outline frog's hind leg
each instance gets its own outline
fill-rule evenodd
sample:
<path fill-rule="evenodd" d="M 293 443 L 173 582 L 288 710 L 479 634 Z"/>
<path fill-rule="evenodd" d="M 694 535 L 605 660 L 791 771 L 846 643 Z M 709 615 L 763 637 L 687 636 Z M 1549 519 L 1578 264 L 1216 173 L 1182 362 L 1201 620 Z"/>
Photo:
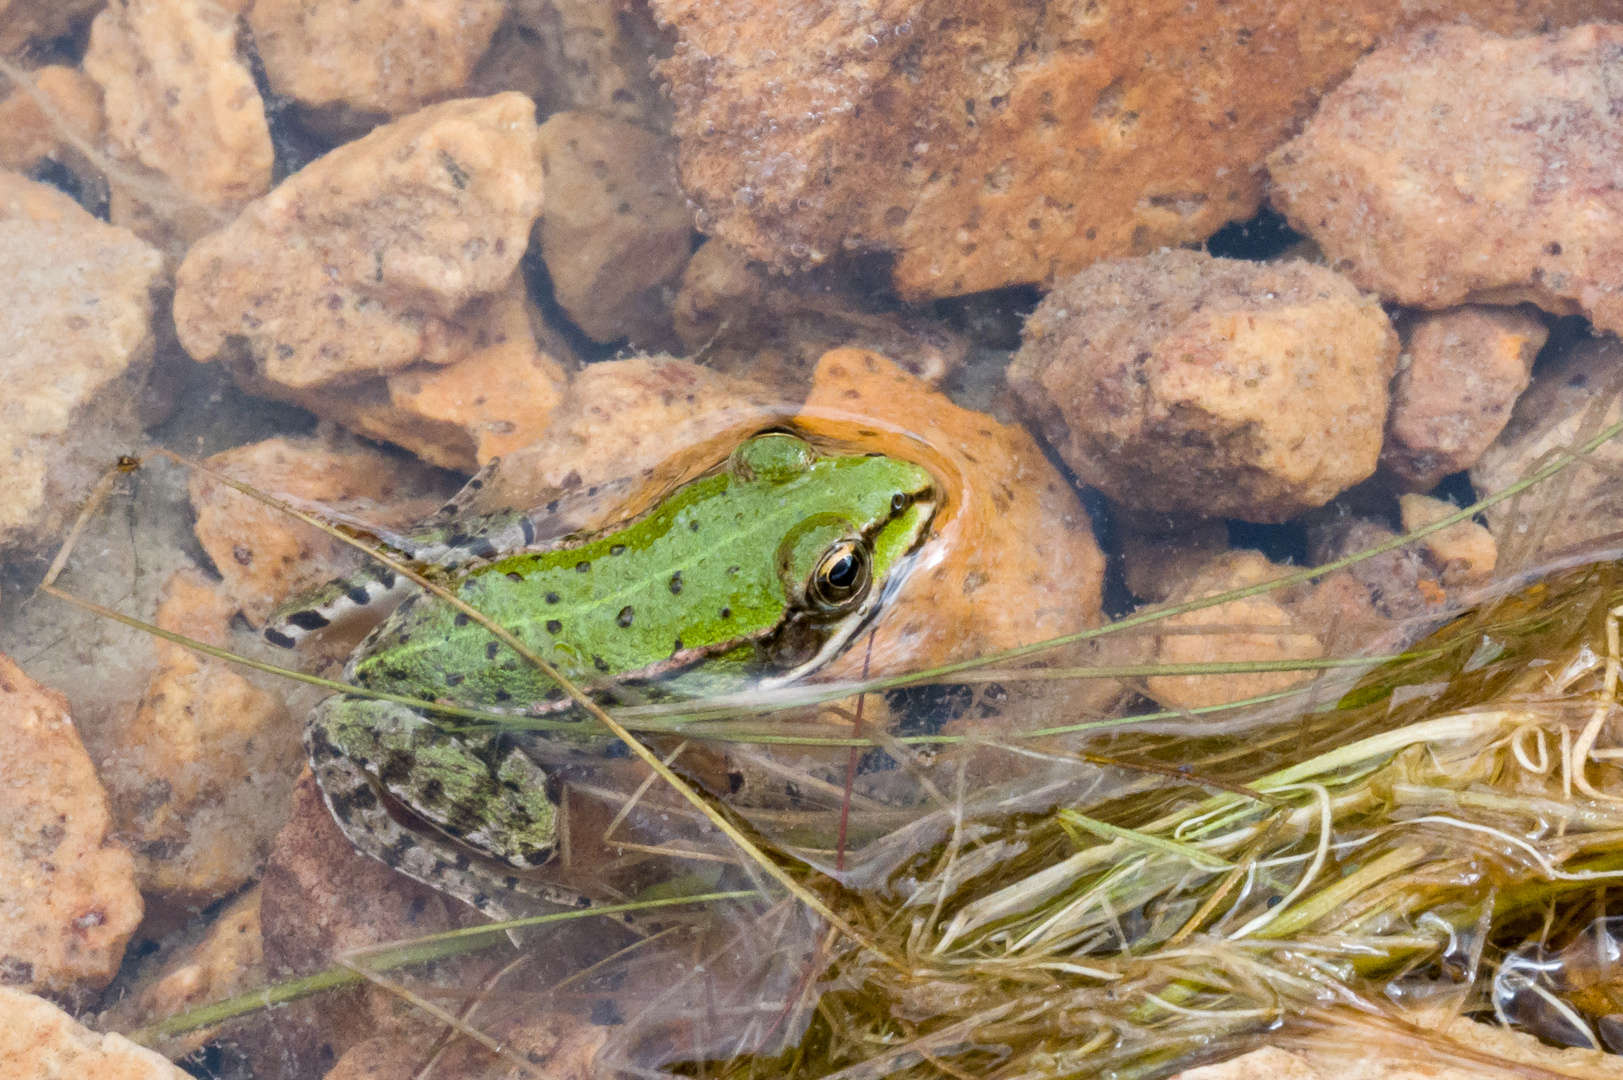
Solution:
<path fill-rule="evenodd" d="M 430 826 L 445 826 L 432 818 L 457 814 L 479 823 L 461 838 L 483 850 L 504 854 L 521 866 L 537 866 L 549 856 L 556 823 L 543 772 L 519 751 L 464 743 L 403 705 L 348 696 L 329 699 L 318 706 L 306 731 L 306 748 L 327 808 L 356 849 L 431 887 L 459 898 L 494 920 L 510 919 L 556 908 L 591 906 L 585 897 L 517 875 L 494 859 L 483 859 L 432 828 L 410 829 L 395 818 L 378 792 L 381 787 Z M 446 787 L 459 794 L 479 793 L 476 805 L 447 808 Z"/>

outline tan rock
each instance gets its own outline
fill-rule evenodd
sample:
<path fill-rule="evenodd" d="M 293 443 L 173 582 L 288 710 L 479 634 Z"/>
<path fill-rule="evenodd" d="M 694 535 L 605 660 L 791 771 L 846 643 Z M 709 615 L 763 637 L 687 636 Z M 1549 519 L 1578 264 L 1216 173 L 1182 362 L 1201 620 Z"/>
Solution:
<path fill-rule="evenodd" d="M 131 724 L 116 736 L 121 745 L 105 768 L 118 835 L 135 856 L 137 878 L 145 894 L 178 895 L 188 903 L 206 903 L 237 890 L 260 871 L 282 819 L 294 780 L 303 764 L 300 726 L 277 693 L 258 688 L 232 666 L 167 641 L 154 643 L 158 666 Z M 229 623 L 239 604 L 198 571 L 176 573 L 166 588 L 154 620 L 158 626 L 224 649 L 230 644 Z"/>
<path fill-rule="evenodd" d="M 234 210 L 270 188 L 274 156 L 264 106 L 249 70 L 239 57 L 236 18 L 211 0 L 114 0 L 94 21 L 83 68 L 104 90 L 109 139 L 116 151 L 162 174 L 172 185 L 206 206 Z"/>
<path fill-rule="evenodd" d="M 128 1030 L 162 1021 L 182 1013 L 242 993 L 265 982 L 260 917 L 260 890 L 255 886 L 217 912 L 202 934 L 176 950 L 150 972 L 143 972 L 130 994 L 119 998 L 101 1018 L 101 1025 L 115 1029 Z M 205 1029 L 185 1036 L 179 1050 L 186 1053 L 207 1041 L 216 1029 Z"/>
<path fill-rule="evenodd" d="M 1155 660 L 1165 664 L 1317 659 L 1324 654 L 1320 638 L 1298 627 L 1279 594 L 1264 593 L 1158 621 Z M 1166 706 L 1185 709 L 1230 702 L 1277 692 L 1309 676 L 1304 670 L 1234 674 L 1155 676 L 1145 681 L 1149 695 Z M 1218 556 L 1169 594 L 1168 601 L 1176 605 L 1283 577 L 1293 571 L 1254 551 L 1236 550 Z"/>
<path fill-rule="evenodd" d="M 1481 582 L 1491 576 L 1497 559 L 1497 550 L 1492 534 L 1485 527 L 1470 520 L 1463 520 L 1431 535 L 1421 542 L 1425 557 L 1444 585 L 1450 587 Z M 1460 508 L 1446 501 L 1416 494 L 1406 494 L 1400 498 L 1403 531 L 1410 532 L 1432 524 L 1456 512 Z"/>
<path fill-rule="evenodd" d="M 841 348 L 825 355 L 816 368 L 811 395 L 794 423 L 805 432 L 851 449 L 889 454 L 924 464 L 941 481 L 943 498 L 929 541 L 934 554 L 919 566 L 889 602 L 877 625 L 871 657 L 873 671 L 905 671 L 1045 640 L 1095 625 L 1100 619 L 1104 560 L 1076 494 L 1024 430 L 959 407 L 878 354 Z M 866 647 L 849 650 L 821 673 L 828 679 L 857 678 L 868 658 Z"/>
<path fill-rule="evenodd" d="M 143 902 L 135 883 L 130 854 L 111 839 L 106 797 L 69 715 L 66 699 L 28 678 L 10 659 L 0 654 L 0 819 L 6 826 L 0 833 L 0 985 L 67 996 L 103 987 L 117 972 L 126 943 L 143 916 Z"/>
<path fill-rule="evenodd" d="M 163 262 L 158 253 L 126 230 L 101 223 L 56 189 L 0 170 L 0 265 L 7 267 L 7 300 L 0 308 L 0 340 L 9 343 L 0 358 L 0 461 L 0 546 L 34 542 L 58 533 L 78 510 L 77 504 L 119 453 L 136 448 L 140 437 L 135 405 L 149 369 L 153 347 L 151 290 Z"/>
<path fill-rule="evenodd" d="M 170 1063 L 166 1058 L 115 1033 L 98 1033 L 80 1025 L 67 1013 L 53 1003 L 0 984 L 0 1075 L 19 1078 L 50 1078 L 54 1080 L 185 1080 L 189 1075 Z"/>
<path fill-rule="evenodd" d="M 1152 602 L 1162 601 L 1229 547 L 1227 528 L 1221 520 L 1205 519 L 1194 525 L 1166 532 L 1135 528 L 1127 521 L 1118 521 L 1125 582 L 1130 592 L 1141 600 Z"/>
<path fill-rule="evenodd" d="M 777 266 L 813 264 L 851 247 L 896 252 L 895 285 L 906 299 L 969 293 L 1016 283 L 1051 283 L 1093 262 L 1204 239 L 1226 222 L 1251 217 L 1262 200 L 1264 176 L 1254 167 L 1375 42 L 1404 26 L 1463 20 L 1510 34 L 1608 16 L 1603 3 L 1500 0 L 1345 0 L 1288 7 L 1262 0 L 1190 7 L 1181 0 L 1053 6 L 1012 5 L 999 0 L 930 0 L 840 8 L 809 2 L 716 4 L 709 0 L 653 0 L 651 7 L 679 35 L 675 55 L 661 66 L 676 103 L 683 185 L 705 215 L 700 227 Z"/>
<path fill-rule="evenodd" d="M 638 347 L 657 349 L 673 343 L 670 309 L 677 285 L 692 250 L 692 214 L 676 179 L 674 143 L 628 123 L 586 111 L 554 114 L 540 127 L 539 138 L 546 197 L 534 236 L 550 276 L 557 301 L 573 322 L 595 341 L 609 342 L 628 337 Z"/>
<path fill-rule="evenodd" d="M 1513 1080 L 1533 1073 L 1589 1080 L 1616 1080 L 1623 1075 L 1623 1057 L 1597 1049 L 1547 1046 L 1530 1034 L 1458 1016 L 1447 1008 L 1411 1018 L 1430 1031 L 1423 1040 L 1394 1029 L 1352 1022 L 1319 1033 L 1312 1048 L 1288 1051 L 1275 1047 L 1263 1047 L 1224 1062 L 1183 1071 L 1173 1080 L 1250 1080 L 1261 1076 L 1274 1080 Z"/>
<path fill-rule="evenodd" d="M 636 124 L 651 131 L 669 134 L 671 107 L 650 69 L 650 57 L 669 54 L 671 44 L 643 3 L 606 4 L 598 0 L 508 0 L 507 13 L 486 54 L 471 77 L 466 92 L 472 96 L 516 89 L 533 99 L 542 115 L 573 110 L 584 110 Z"/>
<path fill-rule="evenodd" d="M 69 33 L 76 24 L 81 24 L 101 7 L 105 0 L 61 0 L 51 3 L 33 3 L 28 0 L 0 0 L 0 55 L 15 56 L 29 43 L 46 43 Z"/>
<path fill-rule="evenodd" d="M 1569 354 L 1543 368 L 1515 406 L 1509 423 L 1469 472 L 1474 486 L 1483 496 L 1498 492 L 1549 461 L 1554 452 L 1579 445 L 1623 419 L 1623 406 L 1618 399 L 1623 348 L 1614 337 L 1580 342 Z M 1568 468 L 1513 500 L 1495 504 L 1484 512 L 1497 544 L 1501 564 L 1517 567 L 1536 555 L 1579 545 L 1623 530 L 1623 440 L 1613 439 L 1593 451 L 1594 467 L 1579 465 Z"/>
<path fill-rule="evenodd" d="M 276 392 L 280 396 L 363 435 L 397 444 L 436 466 L 472 473 L 490 459 L 535 443 L 546 430 L 569 382 L 564 363 L 572 355 L 551 334 L 544 347 L 533 332 L 534 314 L 526 299 L 523 277 L 516 273 L 506 289 L 488 305 L 487 313 L 475 331 L 468 355 L 447 365 L 416 364 L 383 377 L 346 387 L 341 395 L 317 389 Z"/>
<path fill-rule="evenodd" d="M 1043 434 L 1082 479 L 1131 509 L 1233 517 L 1262 522 L 1282 521 L 1325 502 L 1375 471 L 1399 342 L 1380 306 L 1333 273 L 1307 263 L 1255 264 L 1178 250 L 1098 265 L 1060 284 L 1028 319 L 1025 342 L 1008 371 L 1009 384 Z"/>
<path fill-rule="evenodd" d="M 1448 595 L 1416 545 L 1407 545 L 1359 561 L 1346 571 L 1366 588 L 1369 603 L 1382 618 L 1398 619 L 1439 613 Z M 1398 534 L 1381 522 L 1369 518 L 1337 515 L 1311 524 L 1308 529 L 1309 559 L 1312 565 L 1321 566 L 1367 550 L 1396 538 Z"/>
<path fill-rule="evenodd" d="M 485 300 L 505 288 L 513 275 L 541 201 L 541 179 L 532 104 L 520 94 L 433 105 L 322 156 L 247 208 L 230 226 L 197 242 L 176 275 L 175 320 L 180 342 L 195 359 L 209 360 L 228 352 L 250 378 L 298 389 L 389 373 L 419 361 L 448 363 L 475 348 Z"/>
<path fill-rule="evenodd" d="M 1408 305 L 1439 309 L 1470 300 L 1511 303 L 1526 300 L 1563 315 L 1583 311 L 1600 329 L 1623 330 L 1623 197 L 1614 183 L 1618 129 L 1611 71 L 1623 26 L 1590 25 L 1555 34 L 1507 39 L 1466 27 L 1441 27 L 1405 37 L 1371 53 L 1342 85 L 1327 96 L 1304 133 L 1269 156 L 1273 202 L 1360 287 Z"/>
<path fill-rule="evenodd" d="M 246 14 L 272 90 L 311 106 L 342 104 L 360 111 L 400 116 L 460 91 L 488 46 L 504 11 L 502 0 L 414 0 L 406 5 L 387 0 L 255 0 Z"/>
<path fill-rule="evenodd" d="M 847 265 L 833 262 L 803 275 L 771 275 L 763 264 L 750 262 L 744 251 L 721 240 L 710 240 L 699 249 L 688 264 L 674 305 L 675 327 L 689 356 L 709 367 L 768 383 L 790 396 L 804 395 L 817 361 L 826 351 L 841 347 L 861 348 L 882 354 L 934 387 L 962 366 L 969 352 L 969 341 L 936 320 L 877 307 L 871 299 L 886 286 L 853 273 Z"/>
<path fill-rule="evenodd" d="M 204 464 L 276 497 L 383 527 L 400 527 L 428 517 L 444 500 L 440 479 L 424 469 L 365 447 L 309 438 L 275 438 L 216 454 Z M 324 582 L 361 564 L 362 555 L 339 541 L 200 472 L 193 474 L 189 487 L 197 518 L 196 535 L 224 579 L 224 588 L 252 624 L 258 627 L 280 603 L 299 591 Z"/>
<path fill-rule="evenodd" d="M 61 65 L 50 65 L 30 73 L 34 90 L 55 114 L 55 118 L 47 115 L 36 98 L 26 87 L 14 87 L 9 95 L 0 102 L 0 168 L 27 172 L 45 158 L 82 160 L 82 154 L 69 140 L 73 136 L 91 146 L 99 143 L 106 124 L 101 88 L 78 69 Z"/>
<path fill-rule="evenodd" d="M 1543 322 L 1523 311 L 1470 306 L 1420 317 L 1409 330 L 1405 360 L 1392 384 L 1392 404 L 1380 461 L 1412 491 L 1427 492 L 1447 475 L 1470 468 L 1507 423 L 1515 400 L 1527 386 L 1535 357 L 1549 336 Z"/>
<path fill-rule="evenodd" d="M 601 528 L 639 513 L 668 492 L 723 460 L 740 439 L 792 416 L 798 403 L 783 403 L 773 391 L 754 382 L 725 375 L 690 362 L 664 357 L 640 357 L 589 364 L 575 377 L 541 441 L 506 455 L 468 508 L 475 513 L 518 507 L 534 509 L 554 503 L 558 534 Z"/>

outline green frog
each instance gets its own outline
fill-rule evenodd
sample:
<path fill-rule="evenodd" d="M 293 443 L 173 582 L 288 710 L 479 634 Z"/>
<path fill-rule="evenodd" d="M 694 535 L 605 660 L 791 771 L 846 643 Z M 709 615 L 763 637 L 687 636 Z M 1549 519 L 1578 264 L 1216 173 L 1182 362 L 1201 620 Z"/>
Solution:
<path fill-rule="evenodd" d="M 408 548 L 470 606 L 489 616 L 603 703 L 675 699 L 788 684 L 819 669 L 852 643 L 903 581 L 928 533 L 939 500 L 932 476 L 918 465 L 885 456 L 823 453 L 792 433 L 770 432 L 748 439 L 716 470 L 679 488 L 640 518 L 604 533 L 537 543 L 530 518 L 500 514 L 471 525 L 452 521 Z M 578 720 L 582 738 L 454 725 L 406 705 L 352 695 L 330 697 L 314 710 L 305 735 L 311 764 L 333 817 L 358 849 L 497 918 L 535 909 L 535 903 L 574 900 L 525 876 L 551 859 L 558 839 L 554 761 L 620 751 L 552 680 L 455 607 L 380 570 L 326 587 L 267 626 L 266 637 L 284 647 L 355 608 L 386 606 L 385 599 L 407 593 L 349 657 L 343 679 L 356 686 L 528 717 Z"/>

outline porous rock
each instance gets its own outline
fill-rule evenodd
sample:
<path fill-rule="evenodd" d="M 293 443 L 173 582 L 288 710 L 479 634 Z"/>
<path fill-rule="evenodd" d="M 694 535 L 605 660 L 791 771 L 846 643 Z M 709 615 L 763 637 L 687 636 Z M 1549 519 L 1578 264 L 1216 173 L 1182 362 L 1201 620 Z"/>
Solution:
<path fill-rule="evenodd" d="M 610 342 L 628 336 L 634 345 L 656 350 L 673 343 L 670 303 L 692 250 L 692 215 L 676 179 L 674 143 L 623 121 L 588 112 L 574 111 L 552 115 L 539 129 L 546 199 L 535 228 L 535 239 L 553 285 L 555 297 L 569 318 L 595 341 Z"/>
<path fill-rule="evenodd" d="M 254 0 L 246 16 L 271 89 L 310 106 L 343 105 L 362 112 L 402 115 L 460 91 L 488 46 L 506 7 L 501 0 L 417 0 L 404 4 L 389 0 Z"/>
<path fill-rule="evenodd" d="M 1317 659 L 1324 653 L 1319 637 L 1297 624 L 1286 604 L 1292 596 L 1282 593 L 1264 593 L 1169 617 L 1157 623 L 1155 660 L 1163 664 Z M 1147 679 L 1148 694 L 1162 704 L 1183 709 L 1229 702 L 1276 692 L 1306 677 L 1301 670 L 1213 675 L 1165 675 Z M 1291 568 L 1272 563 L 1258 551 L 1235 550 L 1217 556 L 1168 593 L 1168 602 L 1178 604 L 1208 598 L 1233 590 L 1277 579 L 1291 573 Z"/>
<path fill-rule="evenodd" d="M 206 206 L 234 210 L 270 188 L 274 155 L 263 103 L 247 65 L 239 58 L 236 16 L 211 0 L 115 0 L 94 20 L 83 68 L 104 90 L 108 135 L 116 152 L 160 173 L 172 186 Z"/>
<path fill-rule="evenodd" d="M 29 89 L 17 85 L 0 103 L 0 168 L 26 172 L 46 158 L 73 161 L 76 172 L 84 166 L 82 153 L 69 140 L 70 133 L 92 147 L 99 142 L 106 124 L 100 86 L 78 69 L 62 65 L 50 65 L 29 73 L 34 90 L 61 121 L 61 126 L 45 112 Z"/>
<path fill-rule="evenodd" d="M 165 941 L 165 951 L 143 964 L 127 994 L 119 997 L 100 1018 L 101 1025 L 117 1030 L 128 1030 L 166 1020 L 194 1008 L 220 1001 L 265 983 L 260 922 L 260 889 L 253 887 L 223 907 L 201 931 L 187 931 L 172 950 Z M 188 1053 L 209 1040 L 216 1029 L 207 1028 L 184 1035 L 180 1051 Z"/>
<path fill-rule="evenodd" d="M 1045 438 L 1082 479 L 1130 509 L 1234 517 L 1257 522 L 1280 522 L 1327 501 L 1372 473 L 1376 467 L 1399 342 L 1380 306 L 1332 272 L 1300 261 L 1260 265 L 1186 251 L 1167 252 L 1098 264 L 1065 281 L 1045 298 L 1027 324 L 1025 342 L 1008 371 L 1009 384 Z"/>
<path fill-rule="evenodd" d="M 444 481 L 430 470 L 360 445 L 309 438 L 274 438 L 214 455 L 205 462 L 209 468 L 272 495 L 384 527 L 399 527 L 424 519 L 443 502 Z M 259 626 L 282 602 L 301 590 L 319 584 L 360 565 L 362 555 L 346 544 L 201 472 L 196 472 L 188 485 L 197 517 L 196 536 L 224 578 L 224 589 L 252 625 Z"/>
<path fill-rule="evenodd" d="M 1421 541 L 1424 557 L 1444 585 L 1449 587 L 1482 582 L 1492 575 L 1497 560 L 1497 549 L 1492 535 L 1486 527 L 1468 519 L 1449 525 Z M 1436 523 L 1458 511 L 1458 507 L 1446 501 L 1412 493 L 1400 497 L 1401 522 L 1405 532 L 1411 532 Z"/>
<path fill-rule="evenodd" d="M 310 773 L 306 770 L 295 787 L 290 818 L 277 837 L 261 885 L 260 918 L 264 962 L 271 979 L 313 973 L 329 966 L 342 954 L 386 942 L 416 938 L 469 923 L 460 906 L 426 886 L 401 875 L 380 862 L 357 852 L 334 822 Z M 250 1055 L 269 1067 L 262 1071 L 284 1075 L 320 1075 L 351 1046 L 371 1037 L 411 1038 L 427 1019 L 392 995 L 350 991 L 328 996 L 315 1008 L 308 1002 L 294 1005 L 247 1038 Z"/>
<path fill-rule="evenodd" d="M 1378 40 L 1409 24 L 1467 20 L 1506 33 L 1571 24 L 1613 9 L 1601 2 L 1493 0 L 1345 0 L 1284 8 L 1272 0 L 1189 6 L 1181 0 L 1112 4 L 1021 5 L 997 0 L 898 0 L 862 5 L 746 0 L 652 0 L 651 7 L 679 35 L 674 54 L 660 69 L 673 88 L 684 186 L 704 214 L 704 229 L 777 266 L 814 264 L 850 248 L 895 252 L 895 286 L 908 299 L 970 293 L 1011 284 L 1052 282 L 1096 261 L 1204 239 L 1227 221 L 1251 218 L 1262 200 L 1265 177 L 1255 167 Z"/>
<path fill-rule="evenodd" d="M 599 0 L 508 0 L 506 14 L 486 54 L 471 77 L 465 92 L 474 96 L 515 89 L 530 97 L 543 115 L 579 109 L 629 122 L 651 131 L 669 135 L 671 106 L 651 71 L 651 58 L 670 54 L 670 44 L 643 2 L 605 4 Z"/>
<path fill-rule="evenodd" d="M 140 428 L 134 410 L 153 350 L 151 290 L 163 262 L 159 254 L 128 231 L 99 222 L 58 190 L 0 170 L 0 264 L 8 269 L 8 293 L 0 311 L 0 340 L 7 344 L 0 356 L 0 461 L 0 546 L 35 542 L 56 534 L 118 452 L 136 447 Z"/>
<path fill-rule="evenodd" d="M 227 352 L 250 379 L 297 389 L 385 374 L 419 361 L 448 363 L 476 348 L 484 301 L 508 286 L 541 203 L 541 177 L 532 102 L 517 93 L 436 104 L 378 129 L 321 157 L 254 202 L 230 225 L 196 243 L 177 273 L 174 312 L 179 341 L 194 358 L 207 361 Z"/>
<path fill-rule="evenodd" d="M 1473 485 L 1483 495 L 1499 492 L 1550 461 L 1554 452 L 1577 448 L 1623 420 L 1621 368 L 1623 348 L 1615 337 L 1580 342 L 1569 354 L 1544 367 L 1518 401 L 1505 428 L 1469 472 Z M 1623 530 L 1623 440 L 1614 438 L 1594 448 L 1591 458 L 1595 466 L 1573 465 L 1542 481 L 1514 500 L 1497 503 L 1483 511 L 1503 562 L 1514 567 L 1533 556 L 1582 544 Z"/>
<path fill-rule="evenodd" d="M 129 853 L 111 838 L 107 799 L 72 721 L 65 697 L 32 681 L 11 659 L 0 653 L 0 820 L 6 823 L 0 834 L 0 985 L 70 997 L 103 987 L 117 972 L 125 946 L 144 913 Z"/>
<path fill-rule="evenodd" d="M 279 694 L 259 687 L 230 665 L 161 639 L 154 644 L 158 670 L 148 685 L 132 722 L 113 736 L 118 744 L 105 769 L 119 839 L 130 847 L 143 893 L 167 895 L 186 903 L 206 903 L 235 891 L 259 872 L 278 828 L 303 758 L 299 726 Z M 220 648 L 230 647 L 230 622 L 239 605 L 198 570 L 175 573 L 164 591 L 154 620 L 159 627 Z"/>
<path fill-rule="evenodd" d="M 593 363 L 575 376 L 542 439 L 506 455 L 467 507 L 472 514 L 508 508 L 549 509 L 550 520 L 541 524 L 542 536 L 602 528 L 642 512 L 665 494 L 723 460 L 740 439 L 793 415 L 799 402 L 785 402 L 770 388 L 683 360 L 656 356 Z"/>
<path fill-rule="evenodd" d="M 472 473 L 491 459 L 535 442 L 548 426 L 568 384 L 566 365 L 574 359 L 572 349 L 545 323 L 527 299 L 522 274 L 515 274 L 503 291 L 486 303 L 466 355 L 447 364 L 420 363 L 346 387 L 339 395 L 316 388 L 301 390 L 278 388 L 275 394 L 366 437 L 392 442 L 435 466 Z"/>
<path fill-rule="evenodd" d="M 789 395 L 804 394 L 816 363 L 825 352 L 838 347 L 862 348 L 881 354 L 934 387 L 962 367 L 969 352 L 968 339 L 934 319 L 877 306 L 871 297 L 886 290 L 884 281 L 837 261 L 797 275 L 770 274 L 764 264 L 751 261 L 743 250 L 718 238 L 706 242 L 688 262 L 674 306 L 675 327 L 688 355 L 709 367 L 766 382 Z"/>
<path fill-rule="evenodd" d="M 819 674 L 827 679 L 857 678 L 870 660 L 874 671 L 911 670 L 1045 640 L 1084 629 L 1100 621 L 1104 559 L 1092 533 L 1090 520 L 1073 490 L 1025 430 L 960 407 L 880 355 L 855 349 L 836 349 L 823 356 L 814 373 L 812 390 L 795 424 L 808 433 L 856 451 L 880 452 L 925 465 L 939 481 L 941 501 L 929 540 L 933 554 L 911 573 L 876 623 L 872 649 L 850 649 Z"/>
<path fill-rule="evenodd" d="M 1623 90 L 1617 86 L 1618 51 L 1623 45 L 1623 27 L 1596 24 L 1549 35 L 1507 38 L 1464 26 L 1440 26 L 1411 34 L 1372 52 L 1324 101 L 1302 134 L 1269 156 L 1273 203 L 1360 287 L 1404 304 L 1439 309 L 1470 300 L 1500 302 L 1530 301 L 1559 314 L 1585 313 L 1599 329 L 1623 330 L 1623 192 L 1616 183 L 1616 162 L 1623 149 Z"/>
<path fill-rule="evenodd" d="M 1409 491 L 1426 492 L 1448 475 L 1471 467 L 1509 420 L 1514 402 L 1528 384 L 1535 357 L 1549 336 L 1543 321 L 1522 310 L 1468 306 L 1419 317 L 1408 330 L 1403 364 L 1392 385 L 1392 402 L 1380 461 Z"/>
<path fill-rule="evenodd" d="M 1601 1048 L 1548 1046 L 1531 1034 L 1460 1016 L 1455 1008 L 1432 1005 L 1406 1014 L 1402 1019 L 1427 1031 L 1424 1041 L 1380 1027 L 1354 1022 L 1328 1026 L 1309 1048 L 1289 1050 L 1265 1046 L 1222 1062 L 1179 1072 L 1173 1080 L 1250 1080 L 1256 1076 L 1277 1080 L 1511 1080 L 1536 1072 L 1588 1080 L 1618 1080 L 1623 1077 L 1623 1059 Z"/>
<path fill-rule="evenodd" d="M 15 56 L 28 44 L 50 42 L 66 34 L 101 8 L 104 0 L 60 0 L 50 3 L 33 3 L 28 0 L 0 0 L 0 55 Z"/>
<path fill-rule="evenodd" d="M 143 1047 L 118 1034 L 95 1032 L 79 1024 L 66 1012 L 52 1002 L 0 984 L 0 1075 L 19 1078 L 50 1078 L 54 1080 L 187 1080 L 188 1075 L 155 1051 Z"/>
<path fill-rule="evenodd" d="M 1382 618 L 1399 619 L 1438 613 L 1448 597 L 1435 572 L 1415 545 L 1401 547 L 1361 560 L 1346 571 L 1366 588 L 1370 604 Z M 1322 518 L 1308 527 L 1309 561 L 1314 565 L 1323 565 L 1367 550 L 1396 538 L 1398 534 L 1383 522 L 1370 518 L 1340 513 L 1338 507 L 1326 511 Z"/>

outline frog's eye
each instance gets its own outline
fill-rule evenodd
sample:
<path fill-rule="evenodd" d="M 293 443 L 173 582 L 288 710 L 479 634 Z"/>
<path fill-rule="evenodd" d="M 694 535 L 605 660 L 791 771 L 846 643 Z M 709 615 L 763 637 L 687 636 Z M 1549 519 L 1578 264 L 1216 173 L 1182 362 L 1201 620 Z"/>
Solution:
<path fill-rule="evenodd" d="M 808 591 L 812 599 L 825 608 L 843 608 L 861 600 L 869 587 L 871 571 L 870 554 L 865 546 L 855 540 L 842 540 L 834 544 L 824 553 L 812 575 Z"/>

